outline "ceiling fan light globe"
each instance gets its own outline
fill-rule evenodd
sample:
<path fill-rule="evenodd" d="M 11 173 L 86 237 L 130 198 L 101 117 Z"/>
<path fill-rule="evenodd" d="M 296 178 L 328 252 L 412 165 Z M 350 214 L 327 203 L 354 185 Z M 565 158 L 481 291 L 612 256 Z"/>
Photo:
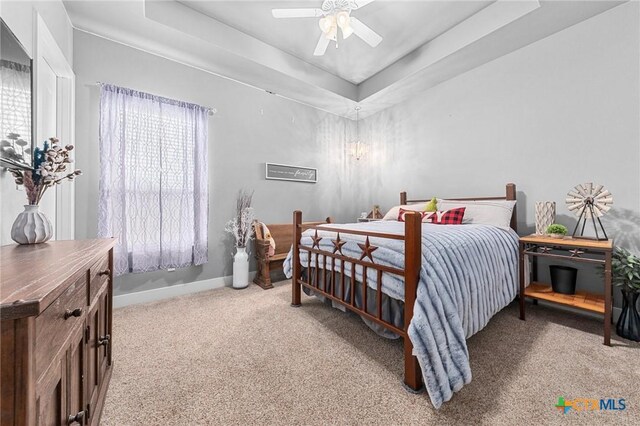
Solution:
<path fill-rule="evenodd" d="M 323 33 L 327 33 L 330 29 L 332 25 L 331 24 L 330 20 L 326 17 L 324 17 L 319 20 L 319 24 L 318 22 L 320 28 Z"/>
<path fill-rule="evenodd" d="M 352 28 L 349 24 L 345 24 L 347 25 L 341 27 L 343 38 L 344 39 L 346 39 L 351 36 L 354 32 Z"/>
<path fill-rule="evenodd" d="M 333 25 L 329 30 L 325 32 L 325 37 L 330 40 L 336 41 L 337 39 L 337 26 Z"/>
<path fill-rule="evenodd" d="M 345 26 L 349 26 L 350 18 L 349 13 L 345 11 L 342 11 L 337 14 L 335 19 L 336 19 L 337 24 L 340 28 L 344 30 Z"/>

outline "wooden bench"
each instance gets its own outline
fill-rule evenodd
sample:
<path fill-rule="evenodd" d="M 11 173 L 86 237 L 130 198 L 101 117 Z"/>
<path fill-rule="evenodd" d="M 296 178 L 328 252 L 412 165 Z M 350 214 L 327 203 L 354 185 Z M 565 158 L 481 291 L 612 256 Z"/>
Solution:
<path fill-rule="evenodd" d="M 276 246 L 274 255 L 269 256 L 269 240 L 264 238 L 262 226 L 256 226 L 261 223 L 255 220 L 254 224 L 255 240 L 255 249 L 254 251 L 257 262 L 257 273 L 253 282 L 264 289 L 268 289 L 273 288 L 270 275 L 271 271 L 281 269 L 293 243 L 293 224 L 266 224 L 272 237 L 275 241 Z M 303 227 L 331 223 L 331 218 L 327 218 L 324 222 L 307 222 L 302 224 Z"/>

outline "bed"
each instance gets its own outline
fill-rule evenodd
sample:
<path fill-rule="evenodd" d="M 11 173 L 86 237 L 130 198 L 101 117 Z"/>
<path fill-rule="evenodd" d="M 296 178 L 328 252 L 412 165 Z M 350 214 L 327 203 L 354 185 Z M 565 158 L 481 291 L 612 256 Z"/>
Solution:
<path fill-rule="evenodd" d="M 423 222 L 421 211 L 404 211 L 403 222 L 392 220 L 364 223 L 303 226 L 300 210 L 293 213 L 294 243 L 284 265 L 285 274 L 292 279 L 292 306 L 301 306 L 301 289 L 306 290 L 360 316 L 379 333 L 387 332 L 389 337 L 399 336 L 403 338 L 404 352 L 404 383 L 409 390 L 419 391 L 424 384 L 434 406 L 438 408 L 471 380 L 471 374 L 466 339 L 481 330 L 492 317 L 515 298 L 518 287 L 517 236 L 516 229 L 516 185 L 507 183 L 505 196 L 446 199 L 450 202 L 471 203 L 512 202 L 506 227 L 476 223 L 457 225 L 437 225 Z M 415 205 L 429 200 L 410 200 L 404 192 L 400 196 L 401 205 Z"/>

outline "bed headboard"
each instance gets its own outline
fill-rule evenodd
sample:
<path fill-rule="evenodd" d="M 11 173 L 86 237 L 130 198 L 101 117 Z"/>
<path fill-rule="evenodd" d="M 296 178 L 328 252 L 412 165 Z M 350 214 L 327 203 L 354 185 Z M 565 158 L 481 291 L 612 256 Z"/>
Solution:
<path fill-rule="evenodd" d="M 458 198 L 445 198 L 449 200 L 466 201 L 508 200 L 516 200 L 516 185 L 513 183 L 506 184 L 505 196 L 476 197 Z M 407 199 L 407 192 L 400 192 L 400 204 L 403 205 L 422 202 L 427 202 L 431 199 L 424 200 L 420 199 Z M 517 232 L 517 204 L 513 209 L 510 226 L 513 230 Z"/>

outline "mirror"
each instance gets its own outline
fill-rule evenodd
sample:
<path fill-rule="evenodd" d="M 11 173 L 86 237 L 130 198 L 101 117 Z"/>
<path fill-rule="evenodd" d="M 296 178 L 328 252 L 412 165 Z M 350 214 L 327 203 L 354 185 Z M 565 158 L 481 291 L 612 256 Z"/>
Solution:
<path fill-rule="evenodd" d="M 2 166 L 13 168 L 31 168 L 33 151 L 32 136 L 32 61 L 23 47 L 4 21 L 0 19 L 1 26 L 0 41 L 0 79 L 1 83 L 0 98 L 1 121 L 0 126 L 0 162 Z"/>

